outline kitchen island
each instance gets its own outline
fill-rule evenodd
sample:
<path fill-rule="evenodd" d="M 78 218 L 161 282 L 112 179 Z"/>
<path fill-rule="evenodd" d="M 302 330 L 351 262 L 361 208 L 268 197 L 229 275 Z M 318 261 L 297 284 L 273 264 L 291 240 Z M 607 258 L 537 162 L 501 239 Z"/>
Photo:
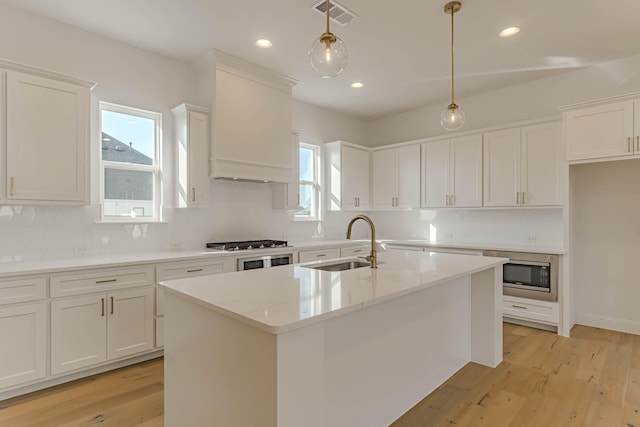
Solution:
<path fill-rule="evenodd" d="M 387 426 L 470 361 L 494 367 L 502 361 L 502 265 L 507 259 L 474 256 L 400 251 L 379 253 L 379 269 L 361 268 L 344 271 L 326 271 L 295 265 L 162 282 L 165 292 L 165 426 L 294 427 Z"/>

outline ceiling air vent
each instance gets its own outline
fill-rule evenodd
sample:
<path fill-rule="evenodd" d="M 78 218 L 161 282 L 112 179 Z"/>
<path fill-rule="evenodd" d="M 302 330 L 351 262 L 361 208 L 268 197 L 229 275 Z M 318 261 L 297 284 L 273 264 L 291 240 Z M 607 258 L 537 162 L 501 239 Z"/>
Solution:
<path fill-rule="evenodd" d="M 358 18 L 358 15 L 341 5 L 334 1 L 330 1 L 329 5 L 330 11 L 330 17 L 331 21 L 340 25 L 345 26 L 354 20 Z M 326 17 L 326 0 L 320 0 L 312 6 L 313 10 L 322 15 Z"/>

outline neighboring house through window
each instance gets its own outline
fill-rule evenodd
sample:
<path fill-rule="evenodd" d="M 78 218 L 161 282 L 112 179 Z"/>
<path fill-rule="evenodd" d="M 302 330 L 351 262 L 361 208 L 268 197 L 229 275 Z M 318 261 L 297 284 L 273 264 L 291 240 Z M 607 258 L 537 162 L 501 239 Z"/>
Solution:
<path fill-rule="evenodd" d="M 101 197 L 103 221 L 160 221 L 160 195 L 159 140 L 161 121 L 161 114 L 102 102 L 100 106 L 101 132 Z"/>
<path fill-rule="evenodd" d="M 299 177 L 300 189 L 300 204 L 301 210 L 295 213 L 295 219 L 320 220 L 321 205 L 320 188 L 320 147 L 315 145 L 300 143 L 299 154 L 299 167 L 300 173 Z"/>

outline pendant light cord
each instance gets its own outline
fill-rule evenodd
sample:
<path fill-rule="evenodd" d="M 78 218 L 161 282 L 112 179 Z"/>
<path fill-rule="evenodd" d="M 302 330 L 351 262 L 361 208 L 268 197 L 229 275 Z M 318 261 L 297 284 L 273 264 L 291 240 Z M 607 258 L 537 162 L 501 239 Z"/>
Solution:
<path fill-rule="evenodd" d="M 451 14 L 451 104 L 455 106 L 454 97 L 454 20 L 455 8 L 452 7 Z"/>
<path fill-rule="evenodd" d="M 329 12 L 330 6 L 330 0 L 326 0 L 326 34 L 329 34 L 330 32 L 330 10 Z"/>

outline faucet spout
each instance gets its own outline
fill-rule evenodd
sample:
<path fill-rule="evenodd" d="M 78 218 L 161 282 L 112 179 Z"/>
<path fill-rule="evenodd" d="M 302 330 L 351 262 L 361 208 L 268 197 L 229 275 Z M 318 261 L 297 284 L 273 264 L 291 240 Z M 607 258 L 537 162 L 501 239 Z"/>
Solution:
<path fill-rule="evenodd" d="M 375 247 L 375 227 L 372 220 L 368 216 L 364 215 L 357 215 L 350 221 L 348 225 L 346 238 L 351 240 L 352 227 L 355 222 L 360 219 L 365 221 L 369 226 L 371 230 L 371 251 L 369 256 L 363 258 L 370 262 L 370 268 L 377 268 L 377 253 Z"/>

